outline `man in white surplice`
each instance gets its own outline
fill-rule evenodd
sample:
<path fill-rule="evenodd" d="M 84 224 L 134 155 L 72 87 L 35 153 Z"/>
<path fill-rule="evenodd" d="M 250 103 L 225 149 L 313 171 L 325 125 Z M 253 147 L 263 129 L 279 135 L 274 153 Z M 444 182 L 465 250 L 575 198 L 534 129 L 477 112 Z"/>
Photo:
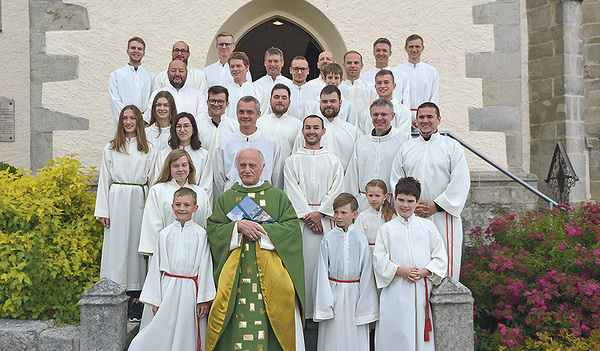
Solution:
<path fill-rule="evenodd" d="M 368 110 L 371 103 L 377 98 L 377 94 L 373 85 L 368 84 L 367 82 L 360 78 L 361 71 L 363 67 L 362 55 L 356 51 L 348 51 L 344 56 L 343 68 L 345 72 L 345 78 L 339 86 L 340 89 L 344 98 L 353 102 L 359 116 L 366 110 Z"/>
<path fill-rule="evenodd" d="M 284 169 L 284 191 L 290 199 L 299 218 L 302 231 L 305 274 L 306 303 L 305 314 L 307 319 L 313 319 L 313 273 L 323 233 L 332 229 L 335 224 L 332 219 L 333 215 L 333 200 L 342 191 L 343 171 L 340 159 L 325 148 L 321 146 L 321 138 L 326 132 L 322 117 L 312 115 L 305 118 L 302 127 L 302 133 L 304 141 L 304 147 L 299 148 L 295 153 L 286 159 Z"/>
<path fill-rule="evenodd" d="M 283 53 L 279 48 L 271 47 L 265 53 L 264 64 L 267 74 L 253 82 L 266 93 L 270 93 L 275 84 L 284 84 L 289 87 L 292 85 L 292 81 L 288 78 L 283 76 L 281 72 L 284 65 L 284 57 Z"/>
<path fill-rule="evenodd" d="M 288 110 L 291 116 L 297 117 L 301 123 L 305 115 L 305 105 L 310 101 L 318 99 L 320 91 L 320 89 L 307 83 L 307 78 L 310 72 L 308 60 L 303 56 L 296 56 L 292 61 L 290 67 L 290 73 L 292 77 L 292 84 L 290 87 L 290 106 Z"/>
<path fill-rule="evenodd" d="M 168 67 L 168 76 L 170 84 L 153 92 L 148 105 L 148 109 L 151 109 L 151 105 L 155 95 L 160 91 L 168 91 L 173 96 L 178 113 L 187 112 L 194 116 L 198 124 L 202 119 L 207 118 L 208 111 L 205 94 L 199 90 L 184 86 L 187 79 L 187 66 L 182 60 L 172 60 Z M 144 120 L 149 121 L 150 115 L 144 116 Z"/>
<path fill-rule="evenodd" d="M 394 93 L 394 97 L 410 108 L 410 90 L 408 78 L 404 73 L 389 65 L 389 60 L 392 54 L 392 43 L 386 38 L 378 38 L 373 45 L 373 54 L 375 61 L 375 67 L 366 72 L 362 73 L 361 78 L 371 85 L 375 84 L 375 74 L 382 69 L 387 69 L 393 72 L 397 88 Z"/>
<path fill-rule="evenodd" d="M 440 135 L 438 129 L 441 119 L 437 105 L 431 102 L 427 102 L 420 105 L 417 112 L 417 125 L 420 132 L 420 136 L 403 144 L 393 162 L 390 183 L 395 184 L 401 177 L 410 176 L 418 179 L 422 185 L 422 195 L 415 212 L 419 217 L 428 218 L 434 222 L 444 241 L 448 255 L 448 274 L 459 280 L 461 263 L 463 233 L 462 228 L 461 213 L 466 201 L 470 187 L 470 175 L 463 148 L 457 141 L 447 136 Z"/>
<path fill-rule="evenodd" d="M 395 91 L 396 85 L 394 81 L 394 76 L 392 72 L 385 69 L 383 69 L 376 73 L 375 84 L 375 88 L 379 97 L 390 101 L 393 106 L 393 111 L 396 115 L 392 122 L 392 126 L 402 132 L 410 133 L 412 129 L 412 115 L 410 109 L 404 105 L 397 99 L 393 97 L 393 91 Z M 372 127 L 370 110 L 365 110 L 359 117 L 358 129 L 364 134 L 368 135 Z"/>
<path fill-rule="evenodd" d="M 439 105 L 439 75 L 437 71 L 433 66 L 421 61 L 421 55 L 424 49 L 424 45 L 423 38 L 417 34 L 413 34 L 406 39 L 405 50 L 408 55 L 408 61 L 396 67 L 396 69 L 406 74 L 408 78 L 410 87 L 410 95 L 413 117 L 414 120 L 416 117 L 417 106 L 424 102 L 433 102 Z"/>
<path fill-rule="evenodd" d="M 302 122 L 297 118 L 288 114 L 290 89 L 284 84 L 278 83 L 272 88 L 270 103 L 272 113 L 260 117 L 257 122 L 257 127 L 264 133 L 273 136 L 279 143 L 281 147 L 281 165 L 283 168 L 283 163 L 287 157 L 291 155 L 294 142 L 299 133 L 302 128 Z"/>
<path fill-rule="evenodd" d="M 324 136 L 321 143 L 327 150 L 340 158 L 345 171 L 351 159 L 355 142 L 360 137 L 360 133 L 355 126 L 339 118 L 340 107 L 345 101 L 342 103 L 340 90 L 334 85 L 328 85 L 320 92 L 320 115 L 325 117 L 323 120 L 327 132 Z M 294 144 L 294 151 L 303 146 L 304 146 L 304 138 L 300 134 Z"/>
<path fill-rule="evenodd" d="M 307 82 L 307 84 L 316 88 L 320 91 L 324 87 L 326 86 L 323 73 L 323 68 L 327 65 L 335 62 L 334 55 L 328 51 L 324 51 L 319 54 L 317 64 L 319 71 L 319 76 Z"/>
<path fill-rule="evenodd" d="M 383 179 L 386 183 L 387 189 L 394 189 L 394 185 L 389 183 L 391 172 L 392 163 L 401 145 L 410 139 L 410 133 L 402 132 L 392 126 L 392 122 L 396 117 L 392 103 L 388 100 L 380 98 L 374 101 L 369 108 L 372 128 L 369 134 L 360 137 L 354 146 L 353 154 L 346 172 L 345 184 L 347 191 L 355 196 L 359 203 L 359 211 L 363 211 L 369 208 L 364 186 L 373 179 Z"/>
<path fill-rule="evenodd" d="M 227 90 L 228 88 L 230 105 L 226 110 L 226 114 L 232 116 L 236 114 L 236 106 L 241 97 L 246 96 L 253 96 L 259 101 L 261 109 L 261 114 L 265 114 L 268 108 L 268 95 L 260 88 L 252 82 L 247 79 L 247 73 L 250 68 L 250 62 L 248 56 L 243 52 L 234 52 L 230 55 L 229 62 L 230 71 L 233 78 L 234 82 L 226 85 Z"/>
<path fill-rule="evenodd" d="M 206 94 L 208 86 L 207 85 L 205 75 L 202 70 L 191 67 L 189 67 L 188 62 L 190 55 L 189 45 L 182 41 L 177 41 L 172 48 L 172 60 L 179 60 L 185 63 L 187 70 L 187 78 L 183 86 L 198 90 L 204 94 Z M 170 79 L 167 71 L 163 71 L 156 75 L 154 82 L 153 90 L 157 90 L 166 87 L 170 84 Z M 177 112 L 183 112 L 182 110 Z"/>
<path fill-rule="evenodd" d="M 263 133 L 256 127 L 256 123 L 261 114 L 259 101 L 254 96 L 243 96 L 237 104 L 237 116 L 240 129 L 218 141 L 214 160 L 215 164 L 214 169 L 215 186 L 219 196 L 237 182 L 241 183 L 235 161 L 237 153 L 243 149 L 254 148 L 260 151 L 264 157 L 265 165 L 261 177 L 262 180 L 268 180 L 273 185 L 279 188 L 283 188 L 283 178 L 281 171 L 280 145 L 275 139 L 269 135 Z"/>
<path fill-rule="evenodd" d="M 155 75 L 146 68 L 141 65 L 145 52 L 145 43 L 143 39 L 138 37 L 132 37 L 128 42 L 126 51 L 129 58 L 128 64 L 112 72 L 109 78 L 109 90 L 111 109 L 115 118 L 114 121 L 114 131 L 116 134 L 116 128 L 121 111 L 126 105 L 134 105 L 139 108 L 142 113 L 146 115 L 148 120 L 150 119 L 150 110 L 146 113 L 152 92 L 152 85 Z"/>
<path fill-rule="evenodd" d="M 221 85 L 211 86 L 208 90 L 208 98 L 207 102 L 208 108 L 208 118 L 202 120 L 198 125 L 199 137 L 202 147 L 206 148 L 213 159 L 217 144 L 219 140 L 239 129 L 239 124 L 236 118 L 232 118 L 224 114 L 229 105 L 228 94 L 228 90 Z"/>
<path fill-rule="evenodd" d="M 206 77 L 207 86 L 209 87 L 216 85 L 225 86 L 233 82 L 233 78 L 230 71 L 228 60 L 230 56 L 235 49 L 236 46 L 234 37 L 231 33 L 225 32 L 219 32 L 215 38 L 215 45 L 219 60 L 216 62 L 204 68 L 204 73 Z M 248 70 L 247 75 L 247 81 L 253 81 L 250 73 Z"/>

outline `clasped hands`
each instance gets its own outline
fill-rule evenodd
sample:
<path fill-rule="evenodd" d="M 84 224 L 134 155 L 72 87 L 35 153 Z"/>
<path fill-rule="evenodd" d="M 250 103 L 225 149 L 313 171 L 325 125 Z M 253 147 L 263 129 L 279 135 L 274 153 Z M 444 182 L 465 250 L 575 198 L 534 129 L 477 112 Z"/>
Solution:
<path fill-rule="evenodd" d="M 429 217 L 437 212 L 437 208 L 434 202 L 432 201 L 420 201 L 418 205 L 416 206 L 415 210 L 415 214 L 420 217 L 425 218 Z"/>
<path fill-rule="evenodd" d="M 241 220 L 237 222 L 237 228 L 238 232 L 243 234 L 247 239 L 251 241 L 255 241 L 259 239 L 263 235 L 268 235 L 268 234 L 261 224 L 248 220 Z"/>
<path fill-rule="evenodd" d="M 406 268 L 398 267 L 397 272 L 396 270 L 396 275 L 401 277 L 405 279 L 410 282 L 415 283 L 421 279 L 426 277 L 430 275 L 432 273 L 427 269 L 419 269 L 415 267 L 413 268 Z"/>

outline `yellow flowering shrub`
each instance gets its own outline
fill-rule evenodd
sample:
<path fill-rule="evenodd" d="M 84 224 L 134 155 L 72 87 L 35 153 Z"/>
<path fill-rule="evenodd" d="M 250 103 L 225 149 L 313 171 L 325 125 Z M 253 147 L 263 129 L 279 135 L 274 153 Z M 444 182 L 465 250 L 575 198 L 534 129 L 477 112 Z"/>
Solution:
<path fill-rule="evenodd" d="M 95 193 L 89 191 L 95 170 L 84 168 L 71 154 L 54 160 L 35 175 L 30 171 L 19 170 L 15 173 L 4 170 L 0 171 L 0 318 L 29 319 L 44 319 L 53 318 L 60 323 L 79 324 L 79 311 L 77 303 L 83 292 L 99 279 L 99 266 L 102 243 L 102 226 L 94 217 Z"/>

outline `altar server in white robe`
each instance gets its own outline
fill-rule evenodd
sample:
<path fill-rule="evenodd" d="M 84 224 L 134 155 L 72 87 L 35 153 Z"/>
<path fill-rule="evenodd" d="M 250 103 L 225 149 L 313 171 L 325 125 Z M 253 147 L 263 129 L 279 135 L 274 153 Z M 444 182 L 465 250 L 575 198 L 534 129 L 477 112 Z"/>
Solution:
<path fill-rule="evenodd" d="M 335 85 L 329 85 L 322 89 L 320 96 L 320 109 L 321 115 L 325 117 L 324 122 L 327 132 L 324 136 L 321 143 L 327 150 L 340 158 L 345 171 L 351 159 L 355 142 L 360 137 L 360 133 L 355 126 L 342 120 L 338 117 L 341 105 L 343 105 L 341 99 L 341 93 Z M 294 145 L 294 151 L 304 145 L 304 138 L 300 134 Z"/>
<path fill-rule="evenodd" d="M 359 117 L 365 110 L 368 110 L 371 103 L 377 98 L 377 94 L 373 85 L 367 83 L 367 82 L 360 78 L 361 71 L 363 67 L 362 55 L 356 51 L 348 51 L 344 56 L 343 68 L 345 72 L 345 78 L 339 86 L 342 95 L 346 100 L 350 100 L 355 106 Z"/>
<path fill-rule="evenodd" d="M 314 292 L 315 303 L 314 320 L 319 322 L 318 351 L 335 351 L 339 350 L 362 351 L 369 349 L 369 323 L 376 321 L 379 317 L 379 307 L 372 266 L 372 254 L 365 235 L 357 229 L 353 222 L 357 215 L 358 204 L 353 196 L 347 193 L 342 193 L 335 199 L 333 204 L 336 227 L 324 235 L 320 245 L 319 255 L 315 269 L 315 283 Z"/>
<path fill-rule="evenodd" d="M 146 140 L 143 121 L 140 110 L 134 104 L 123 107 L 119 120 L 116 136 L 103 150 L 94 215 L 99 218 L 104 227 L 104 237 L 100 269 L 100 277 L 107 277 L 124 287 L 129 291 L 137 291 L 141 290 L 146 272 L 144 258 L 136 252 L 139 244 L 144 202 L 148 188 L 147 184 L 152 175 L 156 155 L 154 147 Z"/>
<path fill-rule="evenodd" d="M 235 160 L 238 153 L 243 150 L 249 148 L 253 148 L 257 149 L 262 153 L 264 166 L 261 176 L 261 180 L 268 180 L 273 185 L 281 189 L 283 188 L 283 175 L 281 172 L 281 148 L 279 143 L 271 136 L 261 132 L 256 126 L 257 120 L 260 116 L 260 103 L 254 96 L 243 96 L 237 104 L 237 112 L 238 122 L 240 126 L 239 130 L 227 136 L 219 141 L 215 154 L 214 167 L 214 181 L 219 195 L 226 191 L 234 184 L 242 181 L 239 177 Z"/>
<path fill-rule="evenodd" d="M 290 87 L 290 106 L 288 110 L 290 115 L 297 118 L 302 122 L 304 117 L 306 116 L 305 109 L 306 104 L 310 101 L 317 100 L 321 89 L 307 83 L 307 78 L 310 72 L 309 64 L 307 60 L 304 56 L 296 56 L 292 61 L 290 67 L 290 74 L 292 77 L 292 84 Z"/>
<path fill-rule="evenodd" d="M 353 102 L 349 100 L 342 94 L 340 99 L 344 100 L 344 104 L 340 106 L 340 110 L 338 116 L 341 120 L 345 121 L 355 126 L 357 125 L 358 116 L 358 112 Z M 338 90 L 343 78 L 343 70 L 341 66 L 335 62 L 326 66 L 322 71 L 324 75 L 326 84 L 338 87 Z M 308 115 L 317 115 L 324 117 L 320 110 L 320 100 L 314 100 L 307 103 L 305 109 L 305 113 Z"/>
<path fill-rule="evenodd" d="M 151 116 L 149 124 L 145 129 L 147 140 L 152 143 L 157 151 L 160 151 L 169 147 L 168 142 L 170 135 L 171 124 L 177 114 L 177 112 L 174 100 L 171 94 L 167 91 L 161 91 L 155 95 L 150 112 Z"/>
<path fill-rule="evenodd" d="M 199 132 L 198 137 L 203 147 L 207 149 L 212 159 L 214 159 L 214 154 L 218 141 L 222 138 L 240 129 L 236 118 L 232 118 L 224 113 L 229 105 L 229 95 L 228 91 L 225 87 L 218 85 L 213 85 L 208 90 L 208 118 L 202 120 L 198 125 Z"/>
<path fill-rule="evenodd" d="M 109 92 L 111 108 L 114 118 L 113 130 L 116 135 L 117 126 L 122 109 L 127 105 L 135 105 L 144 115 L 147 109 L 153 89 L 152 84 L 156 75 L 142 65 L 142 59 L 145 54 L 145 43 L 143 39 L 138 37 L 132 37 L 128 42 L 126 51 L 129 58 L 128 64 L 113 71 L 109 77 Z M 149 120 L 149 115 L 145 118 Z"/>
<path fill-rule="evenodd" d="M 281 74 L 284 63 L 284 55 L 280 48 L 272 47 L 265 52 L 264 59 L 264 64 L 267 74 L 253 82 L 257 86 L 267 93 L 270 93 L 276 84 L 283 84 L 289 87 L 292 85 L 292 81 Z"/>
<path fill-rule="evenodd" d="M 433 102 L 439 105 L 439 75 L 437 71 L 433 66 L 421 61 L 421 55 L 424 49 L 424 45 L 423 38 L 417 34 L 413 34 L 406 39 L 405 50 L 408 55 L 408 61 L 400 65 L 396 66 L 397 70 L 405 73 L 408 78 L 410 87 L 410 96 L 412 109 L 413 119 L 417 118 L 416 117 L 417 106 L 424 102 Z"/>
<path fill-rule="evenodd" d="M 235 49 L 236 46 L 234 36 L 228 32 L 219 32 L 215 37 L 215 46 L 219 59 L 218 61 L 204 68 L 204 72 L 206 77 L 208 87 L 217 85 L 224 86 L 233 82 L 233 78 L 230 71 L 228 60 L 230 56 Z M 246 76 L 248 81 L 252 81 L 251 73 L 247 71 Z"/>
<path fill-rule="evenodd" d="M 394 199 L 399 216 L 384 224 L 378 231 L 374 252 L 374 264 L 377 287 L 381 289 L 380 300 L 380 316 L 375 333 L 375 350 L 395 350 L 401 345 L 402 350 L 435 351 L 434 336 L 429 299 L 432 287 L 440 283 L 446 275 L 447 260 L 443 242 L 434 224 L 414 214 L 421 190 L 419 182 L 411 177 L 400 179 L 396 186 Z"/>
<path fill-rule="evenodd" d="M 189 87 L 185 87 L 184 85 L 187 78 L 187 67 L 181 60 L 173 60 L 169 65 L 168 73 L 170 84 L 167 86 L 154 91 L 151 97 L 151 101 L 153 101 L 155 95 L 160 91 L 167 91 L 171 93 L 175 101 L 176 108 L 179 113 L 183 112 L 187 112 L 191 114 L 195 117 L 197 122 L 207 117 L 207 107 L 205 95 L 200 91 Z"/>
<path fill-rule="evenodd" d="M 209 198 L 212 206 L 213 178 L 213 162 L 208 150 L 203 146 L 198 138 L 198 129 L 195 120 L 191 114 L 184 112 L 177 115 L 174 120 L 170 130 L 171 136 L 168 143 L 169 147 L 161 151 L 158 155 L 155 166 L 155 173 L 158 178 L 167 157 L 172 150 L 181 149 L 186 151 L 189 155 L 196 171 L 194 177 L 194 183 L 203 188 Z"/>
<path fill-rule="evenodd" d="M 410 109 L 404 105 L 397 99 L 393 97 L 393 91 L 395 91 L 396 85 L 394 82 L 394 76 L 391 71 L 383 69 L 376 74 L 375 83 L 375 88 L 379 98 L 387 99 L 392 103 L 395 115 L 395 117 L 392 121 L 392 126 L 402 132 L 409 133 L 412 131 L 412 115 Z M 372 127 L 372 118 L 371 120 L 370 110 L 365 110 L 359 117 L 358 129 L 364 134 L 368 135 Z"/>
<path fill-rule="evenodd" d="M 369 133 L 360 137 L 354 146 L 353 151 L 346 174 L 345 184 L 346 190 L 357 197 L 359 204 L 359 210 L 364 211 L 369 207 L 365 192 L 365 187 L 367 183 L 373 179 L 381 179 L 385 180 L 388 189 L 393 189 L 390 180 L 392 163 L 398 152 L 402 144 L 411 139 L 410 133 L 402 132 L 392 126 L 395 115 L 391 101 L 384 99 L 377 99 L 372 103 L 370 108 L 371 122 L 371 129 Z"/>
<path fill-rule="evenodd" d="M 319 54 L 317 64 L 319 71 L 319 76 L 307 82 L 311 86 L 319 90 L 319 91 L 326 86 L 326 85 L 322 71 L 325 66 L 331 63 L 335 62 L 334 55 L 328 51 L 324 51 Z"/>
<path fill-rule="evenodd" d="M 384 68 L 393 72 L 397 88 L 394 92 L 394 97 L 401 101 L 405 105 L 410 108 L 410 88 L 408 78 L 404 73 L 389 65 L 389 60 L 392 54 L 392 43 L 386 38 L 378 38 L 373 45 L 373 54 L 375 61 L 375 68 L 361 74 L 361 78 L 371 85 L 375 85 L 375 77 L 376 73 Z"/>
<path fill-rule="evenodd" d="M 252 82 L 247 80 L 246 74 L 250 67 L 249 57 L 243 52 L 233 52 L 229 59 L 229 63 L 231 74 L 233 77 L 234 82 L 225 86 L 228 90 L 229 94 L 230 107 L 227 108 L 226 113 L 227 115 L 232 116 L 236 115 L 236 107 L 239 100 L 245 96 L 254 96 L 260 103 L 261 107 L 260 114 L 265 114 L 268 108 L 268 93 L 262 90 L 259 86 Z"/>
<path fill-rule="evenodd" d="M 368 243 L 373 252 L 378 230 L 385 223 L 396 217 L 396 212 L 395 210 L 388 200 L 388 189 L 386 183 L 381 179 L 373 179 L 365 185 L 366 195 L 369 205 L 368 209 L 360 212 L 355 221 L 355 226 L 367 237 Z"/>
<path fill-rule="evenodd" d="M 206 81 L 205 75 L 202 70 L 191 67 L 188 64 L 188 60 L 190 56 L 190 50 L 188 44 L 182 41 L 177 41 L 172 48 L 172 60 L 180 60 L 185 63 L 187 70 L 187 76 L 184 85 L 186 87 L 198 90 L 205 95 L 208 87 Z M 163 71 L 156 75 L 153 86 L 154 90 L 159 90 L 170 85 L 170 79 L 167 71 Z"/>
<path fill-rule="evenodd" d="M 458 280 L 460 276 L 463 234 L 462 228 L 461 213 L 467 199 L 470 187 L 470 180 L 469 169 L 466 161 L 463 147 L 455 140 L 439 134 L 438 129 L 441 119 L 437 105 L 430 102 L 421 104 L 418 110 L 417 120 L 420 136 L 403 144 L 393 162 L 391 178 L 392 184 L 402 177 L 409 176 L 417 178 L 422 184 L 423 191 L 420 202 L 415 212 L 418 216 L 430 219 L 434 222 L 443 239 L 448 255 L 448 274 Z"/>
<path fill-rule="evenodd" d="M 312 319 L 314 307 L 313 298 L 313 273 L 318 254 L 319 246 L 324 233 L 334 228 L 333 213 L 333 200 L 342 191 L 343 177 L 343 168 L 339 158 L 320 145 L 321 137 L 327 133 L 321 117 L 312 115 L 305 118 L 303 123 L 302 134 L 305 141 L 304 146 L 300 148 L 292 155 L 285 160 L 284 173 L 284 191 L 288 196 L 294 207 L 299 218 L 302 234 L 305 279 L 306 301 L 305 315 L 306 319 Z"/>
<path fill-rule="evenodd" d="M 209 304 L 215 297 L 216 291 L 212 274 L 212 260 L 205 229 L 190 220 L 196 207 L 194 190 L 181 187 L 172 198 L 172 212 L 175 212 L 176 219 L 160 232 L 155 253 L 151 259 L 146 281 L 140 298 L 144 303 L 153 305 L 154 318 L 148 326 L 140 331 L 130 344 L 129 351 L 162 350 L 187 350 L 192 351 L 204 349 L 206 341 L 206 327 Z"/>
<path fill-rule="evenodd" d="M 288 114 L 290 89 L 286 85 L 278 83 L 272 88 L 270 103 L 272 113 L 260 117 L 257 122 L 257 128 L 264 133 L 272 136 L 278 141 L 281 147 L 281 164 L 282 168 L 285 160 L 292 154 L 293 144 L 300 133 L 302 128 L 302 122 L 297 118 Z"/>

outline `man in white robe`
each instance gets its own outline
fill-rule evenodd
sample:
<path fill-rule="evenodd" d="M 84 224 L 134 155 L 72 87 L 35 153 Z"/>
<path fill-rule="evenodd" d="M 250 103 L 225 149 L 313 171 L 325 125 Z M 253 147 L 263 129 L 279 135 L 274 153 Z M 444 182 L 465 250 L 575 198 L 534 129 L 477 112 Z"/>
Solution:
<path fill-rule="evenodd" d="M 327 65 L 336 62 L 332 53 L 327 51 L 322 51 L 318 57 L 317 66 L 320 72 L 318 77 L 311 80 L 306 83 L 316 88 L 320 91 L 324 87 L 326 86 L 323 74 L 322 73 L 323 68 Z"/>
<path fill-rule="evenodd" d="M 168 75 L 170 84 L 153 92 L 149 102 L 148 109 L 150 109 L 155 95 L 160 91 L 167 91 L 171 93 L 175 101 L 176 108 L 178 113 L 187 112 L 193 115 L 198 123 L 208 115 L 206 99 L 205 95 L 200 91 L 187 86 L 186 88 L 185 84 L 187 77 L 187 67 L 183 61 L 179 60 L 174 60 L 169 64 Z M 144 119 L 148 122 L 150 118 L 149 114 L 148 116 L 144 116 Z"/>
<path fill-rule="evenodd" d="M 172 48 L 172 60 L 179 60 L 185 63 L 187 70 L 187 76 L 183 86 L 198 90 L 204 94 L 207 92 L 207 85 L 205 76 L 202 70 L 191 67 L 189 67 L 188 62 L 190 55 L 189 45 L 182 41 L 177 41 Z M 158 90 L 166 87 L 170 85 L 170 78 L 167 71 L 165 70 L 156 75 L 154 82 L 153 89 Z"/>
<path fill-rule="evenodd" d="M 149 102 L 151 103 L 150 97 L 152 93 L 152 83 L 155 77 L 154 73 L 141 65 L 145 52 L 145 43 L 142 38 L 134 37 L 129 40 L 126 52 L 129 58 L 128 64 L 112 72 L 109 78 L 109 90 L 111 109 L 115 118 L 114 123 L 114 131 L 116 134 L 116 129 L 121 110 L 128 105 L 134 105 L 139 108 L 143 115 L 147 115 L 145 119 L 150 120 L 150 109 L 148 109 Z"/>
<path fill-rule="evenodd" d="M 283 84 L 289 87 L 292 85 L 292 81 L 288 78 L 283 76 L 281 72 L 284 65 L 284 57 L 283 53 L 279 48 L 271 47 L 265 53 L 264 64 L 267 74 L 254 82 L 255 85 L 262 89 L 265 93 L 270 94 L 273 87 L 277 84 Z"/>
<path fill-rule="evenodd" d="M 218 61 L 204 68 L 204 72 L 208 88 L 215 85 L 225 86 L 234 82 L 230 70 L 228 60 L 230 56 L 235 49 L 236 46 L 234 37 L 231 33 L 225 32 L 219 32 L 215 38 L 215 45 L 219 59 Z M 247 81 L 253 81 L 250 73 L 248 70 L 247 75 Z"/>
<path fill-rule="evenodd" d="M 359 205 L 359 213 L 369 208 L 365 187 L 367 183 L 373 179 L 380 179 L 386 182 L 387 189 L 391 193 L 395 185 L 389 182 L 391 171 L 392 163 L 402 144 L 410 140 L 410 133 L 402 132 L 392 126 L 392 122 L 395 118 L 394 110 L 390 101 L 385 99 L 377 99 L 370 106 L 372 131 L 368 134 L 360 137 L 354 146 L 354 150 L 346 174 L 345 182 L 346 190 L 357 198 Z"/>
<path fill-rule="evenodd" d="M 356 51 L 348 51 L 344 56 L 343 68 L 345 72 L 345 78 L 339 86 L 343 97 L 347 100 L 352 101 L 355 106 L 359 116 L 366 110 L 368 110 L 371 103 L 377 98 L 377 94 L 373 85 L 370 85 L 359 77 L 363 68 L 363 63 L 361 54 Z"/>
<path fill-rule="evenodd" d="M 393 107 L 393 111 L 396 115 L 392 122 L 392 126 L 402 132 L 410 133 L 412 129 L 412 115 L 410 109 L 404 105 L 397 99 L 393 97 L 393 91 L 395 91 L 396 85 L 394 82 L 394 76 L 391 71 L 382 68 L 376 75 L 375 89 L 379 97 L 391 101 Z M 358 129 L 364 134 L 368 135 L 372 127 L 372 121 L 370 111 L 366 109 L 359 117 Z"/>
<path fill-rule="evenodd" d="M 470 175 L 463 148 L 457 141 L 449 137 L 440 135 L 438 129 L 441 119 L 437 105 L 427 102 L 419 107 L 417 115 L 417 125 L 420 132 L 420 136 L 403 144 L 393 162 L 390 184 L 395 184 L 401 177 L 412 176 L 420 181 L 423 189 L 420 202 L 415 212 L 418 216 L 432 220 L 435 224 L 443 239 L 448 255 L 448 274 L 459 280 L 460 275 L 463 233 L 460 214 L 465 204 L 470 188 Z"/>
<path fill-rule="evenodd" d="M 208 90 L 208 98 L 207 102 L 208 108 L 208 118 L 202 120 L 198 125 L 199 138 L 202 146 L 208 150 L 211 158 L 214 159 L 214 153 L 219 140 L 239 129 L 239 124 L 236 118 L 231 118 L 224 113 L 229 105 L 228 94 L 228 90 L 221 85 L 211 86 Z"/>
<path fill-rule="evenodd" d="M 292 155 L 286 159 L 284 169 L 284 190 L 292 203 L 300 221 L 302 236 L 305 278 L 306 304 L 305 315 L 307 322 L 305 337 L 307 344 L 310 338 L 316 340 L 316 334 L 311 338 L 306 334 L 316 329 L 312 322 L 314 306 L 313 295 L 313 274 L 320 244 L 323 234 L 334 227 L 333 216 L 333 200 L 341 192 L 344 174 L 340 158 L 320 146 L 321 138 L 327 132 L 323 125 L 323 119 L 318 116 L 309 116 L 304 119 L 302 130 L 302 134 L 305 141 L 304 146 L 300 148 Z"/>
<path fill-rule="evenodd" d="M 320 115 L 324 116 L 324 126 L 327 131 L 322 140 L 322 144 L 327 150 L 340 158 L 345 172 L 352 155 L 355 142 L 360 137 L 360 133 L 355 126 L 339 118 L 340 106 L 343 106 L 341 98 L 341 93 L 335 85 L 328 85 L 321 91 L 320 98 Z M 303 146 L 304 146 L 304 138 L 300 134 L 294 145 L 294 151 Z"/>
<path fill-rule="evenodd" d="M 270 135 L 276 139 L 281 146 L 281 166 L 283 169 L 283 163 L 292 153 L 293 145 L 302 128 L 302 122 L 297 118 L 288 114 L 290 89 L 284 84 L 278 83 L 272 88 L 270 103 L 272 113 L 260 117 L 257 122 L 257 128 L 264 133 Z"/>
<path fill-rule="evenodd" d="M 235 161 L 238 152 L 247 148 L 254 148 L 260 151 L 264 157 L 265 165 L 261 175 L 262 180 L 269 180 L 272 185 L 281 189 L 283 186 L 283 181 L 280 152 L 281 148 L 278 142 L 271 136 L 263 133 L 256 127 L 256 123 L 261 114 L 259 101 L 255 98 L 251 96 L 244 96 L 237 104 L 237 115 L 239 126 L 239 130 L 221 139 L 218 143 L 214 160 L 215 164 L 214 169 L 215 186 L 217 191 L 218 196 L 227 190 L 234 184 L 240 181 Z"/>
<path fill-rule="evenodd" d="M 304 117 L 306 116 L 305 111 L 305 105 L 310 101 L 317 100 L 319 96 L 320 90 L 314 86 L 307 83 L 307 78 L 310 72 L 308 61 L 304 56 L 296 56 L 292 61 L 290 67 L 290 74 L 292 77 L 292 84 L 290 87 L 290 106 L 288 110 L 289 114 L 297 118 L 302 122 Z"/>
<path fill-rule="evenodd" d="M 243 52 L 234 52 L 230 55 L 229 62 L 230 71 L 233 78 L 234 82 L 225 86 L 228 90 L 229 94 L 230 107 L 227 107 L 226 114 L 231 116 L 236 115 L 236 106 L 241 97 L 246 96 L 253 96 L 260 102 L 261 114 L 265 114 L 268 108 L 268 95 L 257 85 L 246 79 L 250 66 L 249 57 Z"/>
<path fill-rule="evenodd" d="M 386 38 L 378 38 L 373 45 L 373 53 L 375 60 L 375 67 L 367 72 L 362 73 L 361 78 L 371 85 L 375 84 L 375 74 L 382 69 L 386 69 L 392 71 L 398 88 L 394 91 L 394 97 L 410 108 L 410 88 L 407 76 L 402 72 L 394 68 L 389 65 L 389 60 L 392 54 L 392 43 Z"/>
<path fill-rule="evenodd" d="M 397 70 L 405 73 L 408 78 L 410 87 L 410 104 L 414 120 L 416 116 L 417 107 L 424 102 L 433 102 L 439 105 L 439 75 L 437 71 L 433 66 L 421 61 L 421 55 L 424 49 L 424 45 L 423 38 L 417 34 L 413 34 L 406 39 L 405 50 L 408 55 L 408 61 L 396 67 Z"/>

